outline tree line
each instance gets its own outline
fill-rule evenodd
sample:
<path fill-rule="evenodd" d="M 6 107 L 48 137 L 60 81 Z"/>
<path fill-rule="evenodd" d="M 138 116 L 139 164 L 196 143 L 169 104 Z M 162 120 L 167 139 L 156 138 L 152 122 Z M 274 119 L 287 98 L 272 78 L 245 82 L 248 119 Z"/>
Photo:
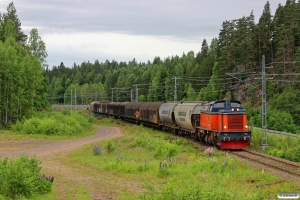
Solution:
<path fill-rule="evenodd" d="M 267 104 L 269 106 L 292 115 L 292 119 L 300 126 L 300 118 L 298 121 L 295 112 L 287 110 L 286 106 L 277 106 L 274 98 L 280 99 L 277 95 L 283 95 L 288 85 L 295 90 L 299 91 L 299 73 L 300 59 L 300 1 L 287 0 L 285 5 L 279 4 L 273 16 L 267 0 L 257 24 L 253 12 L 238 19 L 227 20 L 222 23 L 218 38 L 212 38 L 210 45 L 205 38 L 199 48 L 199 52 L 190 51 L 179 55 L 171 55 L 166 58 L 155 57 L 152 61 L 144 62 L 139 62 L 135 59 L 125 62 L 109 61 L 101 62 L 97 60 L 93 62 L 85 62 L 66 67 L 63 63 L 50 69 L 46 69 L 46 74 L 49 79 L 48 100 L 53 103 L 71 103 L 71 90 L 73 98 L 72 103 L 74 103 L 74 92 L 76 87 L 76 102 L 80 104 L 87 104 L 95 100 L 102 101 L 135 101 L 138 97 L 138 101 L 175 101 L 173 100 L 183 101 L 229 99 L 237 99 L 245 103 L 249 102 L 252 107 L 259 107 L 261 98 L 261 82 L 254 77 L 260 77 L 263 56 L 264 54 L 267 67 L 274 66 L 266 71 L 272 79 L 267 82 L 267 99 L 274 103 Z M 297 102 L 292 102 L 295 107 L 300 107 Z"/>
<path fill-rule="evenodd" d="M 45 58 L 47 57 L 46 47 L 44 43 L 38 35 L 37 29 L 32 29 L 29 37 L 21 30 L 21 23 L 16 13 L 16 10 L 13 3 L 10 3 L 7 8 L 7 12 L 0 13 L 0 122 L 1 126 L 6 126 L 24 117 L 28 117 L 32 116 L 33 112 L 41 110 L 46 107 L 47 103 L 46 99 L 48 80 L 45 75 L 45 70 L 42 69 L 46 64 Z"/>
<path fill-rule="evenodd" d="M 145 101 L 185 101 L 227 99 L 236 99 L 255 107 L 260 106 L 261 82 L 255 79 L 255 74 L 259 75 L 262 63 L 262 55 L 265 55 L 267 66 L 274 66 L 266 72 L 274 79 L 267 82 L 267 92 L 268 106 L 291 115 L 296 124 L 300 126 L 300 121 L 296 116 L 296 111 L 289 112 L 290 107 L 284 106 L 289 100 L 280 96 L 284 94 L 292 95 L 292 99 L 297 99 L 300 85 L 298 76 L 300 55 L 300 1 L 287 0 L 285 5 L 279 4 L 273 16 L 267 1 L 257 24 L 253 12 L 238 19 L 227 20 L 222 23 L 218 37 L 212 39 L 209 45 L 205 38 L 199 48 L 199 52 L 190 51 L 179 55 L 171 55 L 166 58 L 155 57 L 152 61 L 144 62 L 139 62 L 134 58 L 129 62 L 105 61 L 85 62 L 71 66 L 65 66 L 63 62 L 58 66 L 48 67 L 46 61 L 47 53 L 45 45 L 38 34 L 37 29 L 32 29 L 29 38 L 21 31 L 21 24 L 16 14 L 16 10 L 12 2 L 7 8 L 7 12 L 1 13 L 0 18 L 0 106 L 1 125 L 18 120 L 24 116 L 30 116 L 34 111 L 43 109 L 48 102 L 62 104 L 67 103 L 87 104 L 95 100 L 102 101 Z M 300 108 L 297 102 L 293 102 L 294 110 Z M 293 95 L 290 91 L 295 91 Z M 253 121 L 257 121 L 254 116 Z"/>

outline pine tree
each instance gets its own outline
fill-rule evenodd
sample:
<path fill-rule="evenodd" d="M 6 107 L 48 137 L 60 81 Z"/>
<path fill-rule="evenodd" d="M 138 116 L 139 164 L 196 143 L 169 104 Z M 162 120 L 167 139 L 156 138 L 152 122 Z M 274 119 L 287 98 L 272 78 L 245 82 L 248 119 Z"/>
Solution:
<path fill-rule="evenodd" d="M 285 62 L 282 67 L 279 68 L 280 72 L 287 73 L 291 73 L 293 71 L 291 62 L 294 60 L 295 48 L 295 39 L 297 27 L 297 17 L 298 15 L 297 10 L 297 6 L 294 0 L 287 0 L 286 5 L 284 6 L 279 5 L 276 11 L 275 16 L 273 21 L 274 31 L 274 41 L 275 53 L 276 61 L 281 62 Z"/>
<path fill-rule="evenodd" d="M 11 20 L 15 23 L 16 29 L 15 28 L 16 34 L 16 41 L 24 46 L 27 40 L 27 35 L 24 34 L 21 28 L 21 23 L 16 13 L 16 10 L 12 1 L 8 6 L 7 9 L 7 13 L 3 13 L 0 21 L 0 26 L 2 27 L 2 31 L 4 30 L 7 25 L 9 19 L 10 20 Z M 1 36 L 1 31 L 0 34 L 0 38 L 3 42 L 5 38 L 4 39 L 3 34 L 1 39 Z"/>
<path fill-rule="evenodd" d="M 258 47 L 258 51 L 256 54 L 256 59 L 260 67 L 262 63 L 261 64 L 262 55 L 265 55 L 265 59 L 266 63 L 271 63 L 273 60 L 273 47 L 272 38 L 273 34 L 272 19 L 270 4 L 267 0 L 267 3 L 265 4 L 263 12 L 256 27 L 256 38 L 255 43 Z"/>

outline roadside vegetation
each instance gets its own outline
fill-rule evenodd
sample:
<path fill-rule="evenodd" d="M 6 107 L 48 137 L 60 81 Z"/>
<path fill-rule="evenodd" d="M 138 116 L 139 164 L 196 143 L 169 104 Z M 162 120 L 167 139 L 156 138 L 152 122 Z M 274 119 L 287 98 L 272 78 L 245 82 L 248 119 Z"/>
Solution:
<path fill-rule="evenodd" d="M 79 170 L 83 174 L 90 175 L 101 180 L 104 193 L 110 194 L 117 199 L 263 199 L 276 198 L 278 193 L 284 191 L 298 191 L 300 186 L 292 182 L 287 181 L 275 183 L 280 179 L 263 171 L 251 168 L 232 157 L 226 152 L 213 148 L 204 147 L 186 138 L 178 137 L 170 133 L 158 131 L 148 127 L 138 126 L 110 118 L 104 118 L 91 116 L 86 112 L 79 111 L 72 113 L 68 110 L 62 110 L 35 114 L 31 119 L 24 119 L 13 126 L 11 130 L 6 130 L 4 134 L 0 134 L 3 139 L 19 140 L 30 138 L 39 138 L 61 140 L 86 136 L 95 132 L 91 125 L 110 126 L 118 126 L 127 135 L 121 138 L 99 142 L 86 146 L 73 152 L 62 162 Z M 40 161 L 35 158 L 22 157 L 18 159 L 1 158 L 0 163 L 0 179 L 5 181 L 0 182 L 0 199 L 54 199 L 63 191 L 53 187 L 48 176 L 43 176 L 41 172 Z M 269 147 L 265 152 L 279 157 L 299 162 L 299 149 L 300 139 L 272 134 L 268 134 Z M 84 183 L 69 192 L 79 199 L 91 199 L 90 190 Z M 261 130 L 254 128 L 251 149 L 260 150 L 261 138 Z M 68 131 L 68 125 L 78 127 L 81 131 L 75 132 L 72 128 Z M 50 124 L 55 124 L 56 132 L 48 128 Z M 19 182 L 18 189 L 8 186 L 14 184 Z M 30 126 L 34 131 L 28 131 Z M 14 170 L 22 171 L 16 174 Z M 265 186 L 268 182 L 272 185 Z"/>
<path fill-rule="evenodd" d="M 267 134 L 268 144 L 268 148 L 263 152 L 270 155 L 289 160 L 297 162 L 300 162 L 300 137 L 294 137 L 286 135 L 281 135 L 270 133 Z M 252 132 L 252 135 L 251 148 L 255 150 L 260 150 L 260 146 L 262 142 L 262 134 L 261 129 L 255 128 L 254 128 Z"/>
<path fill-rule="evenodd" d="M 72 112 L 69 110 L 62 110 L 60 111 L 51 111 L 35 113 L 32 118 L 25 118 L 22 120 L 11 126 L 13 130 L 1 130 L 0 135 L 0 140 L 13 140 L 34 139 L 61 140 L 74 138 L 78 138 L 94 134 L 95 129 L 92 125 L 97 120 L 87 112 L 79 111 Z M 46 175 L 41 173 L 42 169 L 41 165 L 41 161 L 34 157 L 22 156 L 18 158 L 4 158 L 0 157 L 0 200 L 9 199 L 55 199 L 52 190 L 52 184 L 54 180 L 53 176 Z"/>
<path fill-rule="evenodd" d="M 30 158 L 25 156 L 14 159 L 10 159 L 6 158 L 0 159 L 0 199 L 28 199 L 34 198 L 38 199 L 41 195 L 46 194 L 51 192 L 52 188 L 52 184 L 54 180 L 54 177 L 47 176 L 41 173 L 40 161 L 35 158 Z"/>
<path fill-rule="evenodd" d="M 14 125 L 12 127 L 16 132 L 26 134 L 39 134 L 53 136 L 53 135 L 62 136 L 70 136 L 80 134 L 85 131 L 91 128 L 91 123 L 95 122 L 95 118 L 87 112 L 79 111 L 73 111 L 73 114 L 69 109 L 64 109 L 60 111 L 38 112 L 33 117 L 28 119 L 24 118 L 23 120 L 19 121 Z"/>
<path fill-rule="evenodd" d="M 65 162 L 69 165 L 73 165 L 79 167 L 87 173 L 94 172 L 96 177 L 100 178 L 105 175 L 106 180 L 114 180 L 116 190 L 106 187 L 105 180 L 103 182 L 103 190 L 114 193 L 118 199 L 252 199 L 263 199 L 276 198 L 278 193 L 284 191 L 289 191 L 300 186 L 288 181 L 264 187 L 264 184 L 274 182 L 280 179 L 263 171 L 250 168 L 244 164 L 239 162 L 225 152 L 212 148 L 206 149 L 191 142 L 185 138 L 179 138 L 172 134 L 165 133 L 141 126 L 131 125 L 120 126 L 126 135 L 125 137 L 108 141 L 104 141 L 89 145 L 71 153 Z M 144 187 L 128 190 L 124 185 L 125 183 L 128 187 L 138 185 Z M 106 125 L 110 119 L 104 119 Z"/>

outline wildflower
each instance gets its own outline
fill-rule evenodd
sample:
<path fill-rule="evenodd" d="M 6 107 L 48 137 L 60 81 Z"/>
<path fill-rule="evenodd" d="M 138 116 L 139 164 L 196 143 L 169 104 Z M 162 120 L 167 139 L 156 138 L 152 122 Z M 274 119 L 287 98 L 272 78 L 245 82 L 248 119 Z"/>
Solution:
<path fill-rule="evenodd" d="M 221 167 L 226 167 L 228 164 L 228 160 L 227 158 L 223 166 Z"/>
<path fill-rule="evenodd" d="M 213 152 L 213 147 L 207 147 L 209 148 L 205 149 L 204 154 L 209 155 L 211 155 Z"/>
<path fill-rule="evenodd" d="M 94 155 L 98 155 L 101 154 L 101 151 L 99 147 L 97 146 L 96 145 L 93 149 L 93 151 Z"/>

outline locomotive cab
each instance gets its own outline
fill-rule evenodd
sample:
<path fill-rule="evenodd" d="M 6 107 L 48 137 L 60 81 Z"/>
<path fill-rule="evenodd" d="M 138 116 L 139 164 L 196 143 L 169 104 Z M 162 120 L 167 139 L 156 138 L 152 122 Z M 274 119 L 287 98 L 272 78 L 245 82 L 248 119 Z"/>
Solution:
<path fill-rule="evenodd" d="M 201 113 L 200 118 L 200 127 L 206 129 L 205 135 L 207 133 L 206 142 L 210 143 L 214 143 L 221 148 L 226 149 L 233 149 L 248 148 L 250 145 L 251 133 L 248 129 L 247 122 L 246 110 L 244 109 L 239 101 L 221 100 L 223 101 L 218 101 L 210 102 L 207 112 Z"/>

